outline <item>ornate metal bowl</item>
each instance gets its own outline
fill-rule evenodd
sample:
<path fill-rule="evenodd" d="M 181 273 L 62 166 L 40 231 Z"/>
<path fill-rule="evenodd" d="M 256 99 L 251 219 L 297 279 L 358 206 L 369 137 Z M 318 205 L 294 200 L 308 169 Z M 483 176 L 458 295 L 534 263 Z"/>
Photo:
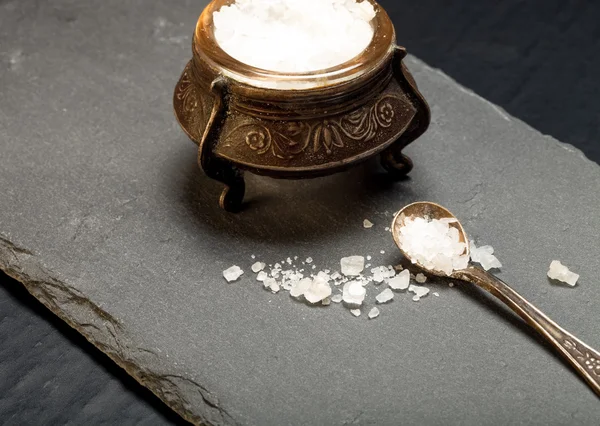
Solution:
<path fill-rule="evenodd" d="M 202 13 L 197 24 L 193 41 L 193 59 L 187 64 L 175 89 L 174 106 L 177 119 L 185 132 L 199 146 L 198 161 L 207 176 L 226 185 L 220 199 L 221 208 L 235 212 L 242 205 L 245 189 L 243 170 L 276 178 L 313 178 L 342 171 L 376 155 L 381 155 L 381 163 L 393 178 L 404 177 L 412 168 L 412 161 L 400 151 L 426 131 L 430 121 L 429 108 L 403 61 L 407 51 L 397 45 L 393 24 L 384 9 L 373 0 L 368 0 L 375 6 L 377 14 L 371 23 L 374 29 L 373 41 L 359 56 L 338 66 L 313 73 L 286 74 L 255 68 L 234 59 L 220 48 L 214 37 L 213 12 L 234 1 L 230 0 L 214 0 Z"/>

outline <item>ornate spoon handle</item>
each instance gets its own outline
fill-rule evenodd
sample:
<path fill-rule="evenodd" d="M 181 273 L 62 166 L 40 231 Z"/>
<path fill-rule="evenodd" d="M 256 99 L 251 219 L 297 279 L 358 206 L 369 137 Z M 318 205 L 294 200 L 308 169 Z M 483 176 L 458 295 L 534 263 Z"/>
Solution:
<path fill-rule="evenodd" d="M 504 282 L 478 267 L 471 266 L 466 269 L 455 273 L 455 277 L 472 283 L 482 288 L 498 298 L 522 318 L 552 344 L 573 366 L 576 370 L 586 381 L 596 394 L 600 397 L 600 352 L 593 349 L 558 325 Z"/>

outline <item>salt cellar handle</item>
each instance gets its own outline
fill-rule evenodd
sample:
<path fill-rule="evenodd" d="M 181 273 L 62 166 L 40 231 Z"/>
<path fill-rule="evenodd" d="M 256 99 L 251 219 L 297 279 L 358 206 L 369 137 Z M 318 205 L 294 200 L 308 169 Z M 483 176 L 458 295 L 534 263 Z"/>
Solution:
<path fill-rule="evenodd" d="M 562 328 L 508 285 L 491 274 L 478 267 L 471 266 L 464 270 L 456 271 L 453 277 L 473 283 L 498 298 L 503 302 L 537 331 L 566 359 L 585 380 L 596 394 L 600 397 L 600 353 L 589 346 Z"/>

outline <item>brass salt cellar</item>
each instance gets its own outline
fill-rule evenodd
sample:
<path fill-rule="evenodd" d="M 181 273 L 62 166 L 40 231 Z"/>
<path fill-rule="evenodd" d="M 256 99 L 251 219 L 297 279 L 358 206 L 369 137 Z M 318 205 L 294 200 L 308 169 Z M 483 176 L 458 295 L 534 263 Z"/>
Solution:
<path fill-rule="evenodd" d="M 175 89 L 174 106 L 177 119 L 189 138 L 198 145 L 198 163 L 207 176 L 226 185 L 220 199 L 220 206 L 227 211 L 239 211 L 245 192 L 244 171 L 275 178 L 298 179 L 318 177 L 340 172 L 377 155 L 381 155 L 381 163 L 393 178 L 401 178 L 411 171 L 413 162 L 401 151 L 426 131 L 430 122 L 430 111 L 413 78 L 403 62 L 407 50 L 397 46 L 394 27 L 386 11 L 373 0 L 369 0 L 375 8 L 376 16 L 372 21 L 374 36 L 369 46 L 356 58 L 335 67 L 312 73 L 287 74 L 255 68 L 233 58 L 221 49 L 215 38 L 212 15 L 223 6 L 232 4 L 234 0 L 214 0 L 205 9 L 198 20 L 193 39 L 193 58 L 186 66 Z"/>

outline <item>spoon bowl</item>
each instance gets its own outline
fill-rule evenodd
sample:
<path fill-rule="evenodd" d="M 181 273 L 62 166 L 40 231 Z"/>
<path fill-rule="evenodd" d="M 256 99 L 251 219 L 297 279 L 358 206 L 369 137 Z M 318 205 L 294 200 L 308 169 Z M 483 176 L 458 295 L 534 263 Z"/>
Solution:
<path fill-rule="evenodd" d="M 404 257 L 417 266 L 432 275 L 443 277 L 459 278 L 456 270 L 451 276 L 441 271 L 429 269 L 424 266 L 417 261 L 411 258 L 411 256 L 403 250 L 400 238 L 400 229 L 404 226 L 406 218 L 420 217 L 434 219 L 453 219 L 457 221 L 449 224 L 450 227 L 456 228 L 459 232 L 459 241 L 466 244 L 465 254 L 469 256 L 470 252 L 469 241 L 462 225 L 454 215 L 449 210 L 438 204 L 430 202 L 416 202 L 405 207 L 398 212 L 393 220 L 392 229 L 392 233 L 394 240 Z"/>

